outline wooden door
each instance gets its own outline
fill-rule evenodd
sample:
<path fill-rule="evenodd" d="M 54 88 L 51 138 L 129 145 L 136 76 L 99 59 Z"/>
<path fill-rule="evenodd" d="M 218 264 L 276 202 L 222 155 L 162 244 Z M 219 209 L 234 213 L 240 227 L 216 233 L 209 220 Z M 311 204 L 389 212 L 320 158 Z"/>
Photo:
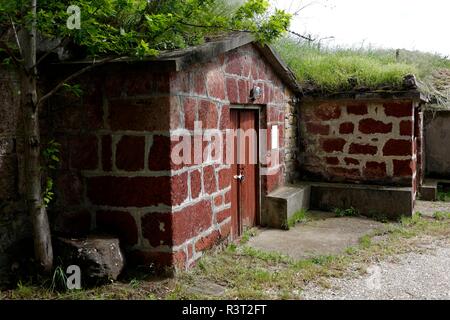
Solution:
<path fill-rule="evenodd" d="M 231 119 L 232 127 L 237 133 L 234 140 L 234 158 L 232 166 L 232 225 L 234 238 L 239 237 L 245 230 L 254 226 L 258 223 L 258 207 L 259 181 L 257 167 L 258 169 L 258 142 L 257 111 L 253 110 L 231 109 Z"/>

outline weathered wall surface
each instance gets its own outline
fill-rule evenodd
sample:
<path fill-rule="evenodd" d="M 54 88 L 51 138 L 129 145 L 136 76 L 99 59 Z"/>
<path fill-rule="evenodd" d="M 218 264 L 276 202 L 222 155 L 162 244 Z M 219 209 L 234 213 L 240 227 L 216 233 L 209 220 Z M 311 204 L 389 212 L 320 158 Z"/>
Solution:
<path fill-rule="evenodd" d="M 30 237 L 30 223 L 26 211 L 25 205 L 21 197 L 23 193 L 22 182 L 20 178 L 22 170 L 19 161 L 22 153 L 21 148 L 21 132 L 19 124 L 19 79 L 14 70 L 0 69 L 0 287 L 5 277 L 6 279 L 13 270 L 11 268 L 16 259 L 20 259 L 20 250 L 23 240 Z"/>
<path fill-rule="evenodd" d="M 427 175 L 439 178 L 450 178 L 450 111 L 441 111 L 437 112 L 425 112 L 425 123 L 424 127 L 425 137 L 425 155 L 426 173 Z"/>
<path fill-rule="evenodd" d="M 201 158 L 209 143 L 202 143 L 200 152 L 193 155 L 201 161 L 191 164 L 174 164 L 170 156 L 180 134 L 194 131 L 194 121 L 202 121 L 204 129 L 218 129 L 223 135 L 230 126 L 230 109 L 234 104 L 260 106 L 261 126 L 269 129 L 267 134 L 270 145 L 271 126 L 279 125 L 279 150 L 282 163 L 270 169 L 271 175 L 262 177 L 262 194 L 268 193 L 284 183 L 286 177 L 285 154 L 289 154 L 289 168 L 294 172 L 296 148 L 293 132 L 285 136 L 284 126 L 287 121 L 295 132 L 295 115 L 289 103 L 291 95 L 259 53 L 251 44 L 217 57 L 207 64 L 195 65 L 183 72 L 169 73 L 141 65 L 108 66 L 79 80 L 84 88 L 84 95 L 79 99 L 64 94 L 51 100 L 48 113 L 51 133 L 62 145 L 62 163 L 57 179 L 57 197 L 52 216 L 52 224 L 57 234 L 80 236 L 96 230 L 119 236 L 134 263 L 172 265 L 182 268 L 190 267 L 201 255 L 203 251 L 224 240 L 229 239 L 231 224 L 231 166 L 214 160 Z M 249 101 L 250 91 L 254 85 L 263 89 L 262 96 L 256 101 Z"/>
<path fill-rule="evenodd" d="M 416 173 L 416 157 L 414 137 L 414 105 L 412 101 L 384 101 L 378 102 L 331 101 L 327 102 L 317 102 L 303 103 L 300 108 L 301 152 L 302 156 L 300 161 L 303 175 L 309 178 L 331 181 L 382 184 L 397 184 L 411 186 Z"/>

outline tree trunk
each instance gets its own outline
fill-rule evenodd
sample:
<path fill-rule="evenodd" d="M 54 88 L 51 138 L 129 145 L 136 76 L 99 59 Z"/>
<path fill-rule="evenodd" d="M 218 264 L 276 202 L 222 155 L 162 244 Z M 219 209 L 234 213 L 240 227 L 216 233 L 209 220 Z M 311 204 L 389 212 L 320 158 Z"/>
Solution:
<path fill-rule="evenodd" d="M 37 106 L 37 79 L 36 56 L 36 12 L 37 0 L 31 0 L 31 13 L 34 18 L 30 28 L 22 34 L 23 57 L 24 61 L 25 71 L 21 72 L 21 105 L 23 116 L 24 144 L 24 163 L 27 205 L 32 220 L 35 255 L 38 264 L 44 272 L 51 272 L 53 265 L 53 254 L 50 228 L 46 209 L 43 200 L 41 174 L 40 151 L 39 112 Z"/>

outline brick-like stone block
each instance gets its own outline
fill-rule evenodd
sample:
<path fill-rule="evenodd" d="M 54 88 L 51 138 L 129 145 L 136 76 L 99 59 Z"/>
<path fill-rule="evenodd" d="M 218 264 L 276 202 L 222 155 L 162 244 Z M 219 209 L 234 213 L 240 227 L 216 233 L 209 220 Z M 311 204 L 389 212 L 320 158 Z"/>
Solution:
<path fill-rule="evenodd" d="M 201 192 L 202 184 L 202 178 L 201 171 L 199 170 L 195 170 L 191 172 L 190 173 L 190 182 L 191 198 L 194 199 L 198 198 Z"/>
<path fill-rule="evenodd" d="M 220 123 L 219 128 L 221 130 L 225 130 L 230 128 L 231 127 L 230 114 L 230 108 L 228 105 L 224 105 L 221 109 Z"/>
<path fill-rule="evenodd" d="M 194 125 L 197 118 L 197 100 L 193 98 L 187 97 L 185 97 L 183 102 L 184 108 L 184 118 L 185 124 L 184 122 L 184 127 L 189 130 L 194 130 Z"/>
<path fill-rule="evenodd" d="M 231 169 L 222 169 L 218 172 L 219 186 L 219 190 L 222 190 L 227 188 L 230 187 L 231 183 Z"/>
<path fill-rule="evenodd" d="M 369 161 L 371 162 L 367 162 L 365 166 L 363 171 L 365 177 L 370 178 L 381 179 L 386 177 L 386 163 L 382 162 L 377 162 Z"/>
<path fill-rule="evenodd" d="M 225 209 L 216 213 L 216 221 L 217 223 L 221 223 L 225 220 L 231 217 L 231 209 L 229 208 L 227 209 Z M 231 195 L 231 192 L 230 193 Z"/>
<path fill-rule="evenodd" d="M 408 140 L 402 140 L 390 139 L 392 140 L 388 140 L 384 146 L 383 151 L 383 155 L 388 156 L 405 156 L 412 155 L 413 144 L 412 141 Z"/>
<path fill-rule="evenodd" d="M 363 103 L 350 103 L 348 104 L 347 105 L 347 113 L 350 115 L 367 115 L 368 113 L 368 109 L 367 104 Z"/>
<path fill-rule="evenodd" d="M 83 83 L 82 87 L 83 93 L 82 97 L 83 107 L 86 117 L 87 122 L 86 125 L 88 129 L 100 129 L 104 128 L 103 117 L 104 113 L 103 108 L 103 97 L 102 88 L 101 77 L 96 77 L 89 79 L 79 79 L 80 82 Z"/>
<path fill-rule="evenodd" d="M 205 129 L 214 129 L 218 127 L 218 109 L 216 104 L 208 100 L 203 100 L 200 102 L 199 111 L 199 119 L 202 123 L 202 127 Z"/>
<path fill-rule="evenodd" d="M 346 123 L 342 123 L 339 128 L 339 133 L 342 134 L 353 134 L 354 132 L 355 125 L 351 122 L 344 122 Z"/>
<path fill-rule="evenodd" d="M 96 214 L 96 224 L 98 231 L 105 232 L 113 236 L 117 236 L 121 241 L 121 243 L 130 246 L 137 244 L 138 238 L 138 231 L 135 219 L 131 214 L 127 212 L 113 211 L 98 211 Z"/>
<path fill-rule="evenodd" d="M 229 191 L 225 193 L 224 202 L 224 204 L 228 204 L 231 203 L 231 191 Z"/>
<path fill-rule="evenodd" d="M 225 100 L 225 94 L 226 90 L 225 85 L 225 78 L 223 73 L 219 68 L 211 70 L 207 73 L 206 77 L 206 81 L 208 94 L 210 97 L 222 100 Z"/>
<path fill-rule="evenodd" d="M 219 207 L 222 206 L 223 202 L 223 196 L 221 195 L 219 195 L 215 197 L 214 200 L 214 205 L 215 207 Z"/>
<path fill-rule="evenodd" d="M 203 178 L 204 192 L 208 194 L 211 194 L 217 191 L 216 175 L 215 174 L 214 166 L 211 165 L 203 168 Z"/>
<path fill-rule="evenodd" d="M 183 209 L 179 212 L 173 213 L 172 217 L 173 221 L 172 223 L 173 231 L 173 245 L 179 245 L 185 242 L 185 241 L 194 237 L 206 230 L 212 225 L 212 209 L 210 201 L 205 200 L 190 206 Z"/>
<path fill-rule="evenodd" d="M 76 169 L 85 170 L 93 170 L 97 169 L 98 165 L 98 138 L 94 135 L 89 135 L 85 136 L 81 136 L 73 137 L 69 139 L 70 158 L 70 163 L 72 168 Z"/>
<path fill-rule="evenodd" d="M 229 99 L 230 103 L 238 103 L 239 99 L 239 92 L 238 87 L 237 80 L 233 78 L 227 78 L 226 82 L 228 101 Z"/>
<path fill-rule="evenodd" d="M 101 137 L 102 148 L 101 157 L 102 167 L 103 171 L 111 171 L 112 169 L 112 137 L 109 135 L 105 135 Z"/>
<path fill-rule="evenodd" d="M 326 157 L 325 159 L 327 164 L 330 165 L 339 165 L 340 161 L 339 162 L 339 158 L 335 157 Z"/>
<path fill-rule="evenodd" d="M 268 104 L 271 100 L 272 102 L 273 94 L 273 88 L 272 84 L 264 83 L 264 103 Z"/>
<path fill-rule="evenodd" d="M 341 114 L 341 110 L 340 106 L 335 104 L 329 103 L 323 103 L 315 108 L 314 113 L 317 118 L 324 121 L 336 119 L 340 118 Z"/>
<path fill-rule="evenodd" d="M 244 104 L 248 102 L 250 94 L 250 91 L 252 88 L 251 84 L 246 80 L 244 80 L 240 79 L 241 80 L 238 80 L 239 99 L 239 103 L 244 103 Z"/>
<path fill-rule="evenodd" d="M 345 159 L 344 157 L 345 164 L 348 165 L 359 165 L 360 163 L 360 161 L 356 159 L 347 157 Z"/>
<path fill-rule="evenodd" d="M 170 121 L 170 97 L 154 97 L 156 98 L 138 99 L 120 99 L 109 101 L 109 123 L 112 130 L 148 131 L 163 131 L 169 129 Z"/>
<path fill-rule="evenodd" d="M 156 171 L 165 171 L 171 169 L 171 163 L 170 159 L 171 155 L 171 141 L 170 137 L 158 135 L 153 135 L 153 142 L 150 148 L 149 154 L 148 165 L 149 170 Z"/>
<path fill-rule="evenodd" d="M 190 72 L 183 71 L 179 72 L 172 72 L 170 75 L 170 92 L 175 94 L 184 93 L 191 93 L 191 89 L 193 88 L 192 83 L 192 73 Z"/>
<path fill-rule="evenodd" d="M 187 199 L 188 195 L 188 173 L 186 172 L 172 177 L 171 187 L 172 191 L 172 205 L 174 206 L 178 205 L 182 203 Z"/>
<path fill-rule="evenodd" d="M 228 54 L 228 59 L 227 63 L 225 67 L 225 71 L 227 74 L 236 75 L 241 75 L 242 71 L 242 65 L 240 57 L 240 56 L 236 51 Z"/>
<path fill-rule="evenodd" d="M 65 205 L 80 205 L 83 201 L 84 187 L 81 175 L 78 173 L 68 171 L 66 172 L 61 172 L 58 176 L 56 180 L 56 192 L 60 198 L 57 200 L 62 200 Z"/>
<path fill-rule="evenodd" d="M 400 135 L 403 136 L 412 136 L 413 134 L 413 122 L 410 120 L 400 121 Z"/>
<path fill-rule="evenodd" d="M 126 81 L 121 81 L 120 86 L 126 85 L 124 86 L 128 96 L 144 95 L 148 95 L 156 93 L 169 93 L 170 88 L 169 73 L 157 72 L 153 69 L 149 70 L 149 67 L 135 66 L 127 66 L 128 69 L 126 73 Z M 112 90 L 116 90 L 117 92 L 117 87 L 109 89 Z"/>
<path fill-rule="evenodd" d="M 359 122 L 359 130 L 361 133 L 368 134 L 375 134 L 380 133 L 384 134 L 392 132 L 393 127 L 392 123 L 384 123 L 384 122 L 372 119 L 364 119 Z"/>
<path fill-rule="evenodd" d="M 378 149 L 376 146 L 365 144 L 361 144 L 353 143 L 350 145 L 349 152 L 351 154 L 355 154 L 370 155 L 374 155 L 377 153 Z"/>
<path fill-rule="evenodd" d="M 197 72 L 194 76 L 194 93 L 198 95 L 205 96 L 206 94 L 206 82 L 204 73 L 200 71 L 201 72 Z"/>
<path fill-rule="evenodd" d="M 115 162 L 116 166 L 119 170 L 132 171 L 139 171 L 144 169 L 145 157 L 145 136 L 123 136 L 119 141 L 116 146 L 116 160 Z"/>
<path fill-rule="evenodd" d="M 329 135 L 330 131 L 330 127 L 331 126 L 313 122 L 307 122 L 306 124 L 306 128 L 309 133 L 312 134 L 325 135 Z"/>
<path fill-rule="evenodd" d="M 195 248 L 197 252 L 200 252 L 209 249 L 215 245 L 220 239 L 220 232 L 216 230 L 212 232 L 207 236 L 200 238 L 195 244 Z"/>
<path fill-rule="evenodd" d="M 321 145 L 323 150 L 328 153 L 337 152 L 342 152 L 344 147 L 347 143 L 345 139 L 339 138 L 331 138 L 329 139 L 321 139 Z"/>
<path fill-rule="evenodd" d="M 141 207 L 156 206 L 162 204 L 167 205 L 171 205 L 171 200 L 170 177 L 119 177 L 106 176 L 102 177 L 95 177 L 87 178 L 87 195 L 92 204 L 99 205 L 104 205 L 122 207 Z"/>
<path fill-rule="evenodd" d="M 412 102 L 393 102 L 391 103 L 385 103 L 383 104 L 386 116 L 399 117 L 399 118 L 404 117 L 412 117 L 413 115 L 413 107 Z"/>
<path fill-rule="evenodd" d="M 413 175 L 413 168 L 414 164 L 412 160 L 393 160 L 394 172 L 394 176 L 399 177 L 408 177 Z"/>

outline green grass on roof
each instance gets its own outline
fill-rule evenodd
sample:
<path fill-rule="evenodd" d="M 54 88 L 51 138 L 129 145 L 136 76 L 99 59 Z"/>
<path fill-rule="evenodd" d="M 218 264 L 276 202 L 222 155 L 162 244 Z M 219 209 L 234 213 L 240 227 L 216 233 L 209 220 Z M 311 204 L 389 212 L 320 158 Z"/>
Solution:
<path fill-rule="evenodd" d="M 400 50 L 397 57 L 397 50 L 389 50 L 365 48 L 357 49 L 329 48 L 320 48 L 315 44 L 311 44 L 304 42 L 299 42 L 295 39 L 283 38 L 276 42 L 274 46 L 296 75 L 303 88 L 326 93 L 332 93 L 360 89 L 366 89 L 375 90 L 388 88 L 402 90 L 404 77 L 409 74 L 413 74 L 423 81 L 428 81 L 435 71 L 444 68 L 450 68 L 450 60 L 437 55 L 419 52 Z"/>

